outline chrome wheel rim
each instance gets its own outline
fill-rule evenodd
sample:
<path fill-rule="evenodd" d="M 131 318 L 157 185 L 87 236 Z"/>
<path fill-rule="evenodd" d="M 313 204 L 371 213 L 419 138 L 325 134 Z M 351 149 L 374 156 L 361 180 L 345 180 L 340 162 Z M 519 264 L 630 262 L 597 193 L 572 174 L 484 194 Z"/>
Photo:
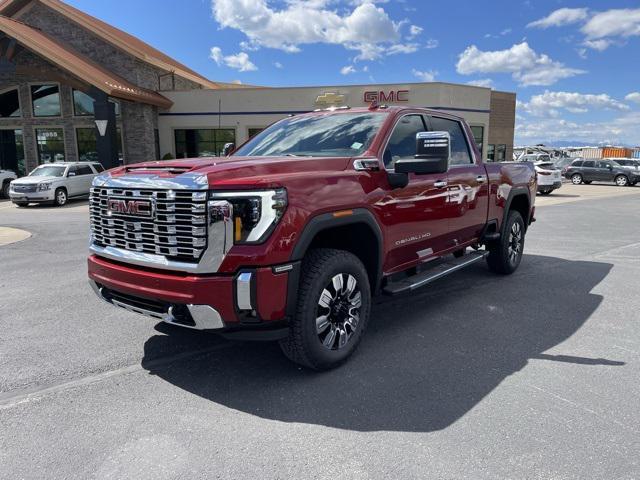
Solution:
<path fill-rule="evenodd" d="M 356 279 L 353 275 L 342 273 L 335 275 L 321 293 L 317 308 L 316 321 L 316 332 L 319 340 L 323 347 L 332 350 L 338 350 L 346 347 L 356 332 L 360 319 L 360 310 L 362 303 L 362 295 Z"/>
<path fill-rule="evenodd" d="M 523 236 L 522 227 L 519 222 L 515 222 L 512 226 L 509 234 L 508 243 L 508 251 L 509 261 L 511 265 L 515 265 L 518 259 L 522 252 L 522 242 Z"/>
<path fill-rule="evenodd" d="M 575 184 L 577 184 L 581 183 L 582 180 L 580 176 L 576 175 L 572 177 L 572 182 Z"/>
<path fill-rule="evenodd" d="M 66 201 L 66 195 L 64 191 L 59 191 L 57 195 L 57 200 L 59 204 L 64 204 Z"/>

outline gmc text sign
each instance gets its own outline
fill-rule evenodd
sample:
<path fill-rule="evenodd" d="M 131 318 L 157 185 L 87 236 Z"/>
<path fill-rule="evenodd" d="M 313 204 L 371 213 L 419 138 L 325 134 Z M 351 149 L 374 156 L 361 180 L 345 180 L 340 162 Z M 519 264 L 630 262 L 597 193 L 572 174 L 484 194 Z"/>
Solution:
<path fill-rule="evenodd" d="M 381 103 L 390 102 L 388 103 L 397 102 L 409 102 L 408 98 L 409 90 L 392 90 L 387 92 L 383 91 L 365 91 L 363 97 L 364 103 L 375 103 L 373 102 Z"/>

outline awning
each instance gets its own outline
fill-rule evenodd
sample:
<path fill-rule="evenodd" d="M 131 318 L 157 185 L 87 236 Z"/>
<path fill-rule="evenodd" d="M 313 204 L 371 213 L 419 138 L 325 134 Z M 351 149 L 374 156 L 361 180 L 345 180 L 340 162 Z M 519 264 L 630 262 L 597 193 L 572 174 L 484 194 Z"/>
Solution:
<path fill-rule="evenodd" d="M 166 109 L 170 108 L 173 104 L 171 100 L 156 92 L 138 87 L 112 72 L 105 69 L 69 46 L 55 40 L 39 30 L 23 23 L 0 15 L 0 30 L 24 47 L 65 71 L 105 92 L 112 97 L 154 105 Z"/>

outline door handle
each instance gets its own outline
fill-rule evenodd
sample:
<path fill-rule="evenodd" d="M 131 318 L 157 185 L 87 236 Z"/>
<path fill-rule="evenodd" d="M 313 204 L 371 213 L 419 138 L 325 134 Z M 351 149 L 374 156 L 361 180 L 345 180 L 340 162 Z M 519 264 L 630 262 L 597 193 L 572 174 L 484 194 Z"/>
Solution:
<path fill-rule="evenodd" d="M 485 183 L 486 181 L 486 177 L 482 175 L 478 175 L 476 178 L 476 181 L 479 183 Z"/>
<path fill-rule="evenodd" d="M 448 184 L 447 181 L 437 181 L 435 182 L 434 183 L 434 187 L 439 189 L 447 187 Z"/>

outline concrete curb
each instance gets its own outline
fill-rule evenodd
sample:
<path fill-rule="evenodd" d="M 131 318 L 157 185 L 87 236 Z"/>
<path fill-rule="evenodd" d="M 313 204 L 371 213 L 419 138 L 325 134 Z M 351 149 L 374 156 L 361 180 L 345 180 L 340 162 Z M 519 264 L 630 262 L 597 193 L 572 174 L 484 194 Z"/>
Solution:
<path fill-rule="evenodd" d="M 24 230 L 8 227 L 4 227 L 0 226 L 0 247 L 21 241 L 25 240 L 31 237 L 31 233 Z"/>

